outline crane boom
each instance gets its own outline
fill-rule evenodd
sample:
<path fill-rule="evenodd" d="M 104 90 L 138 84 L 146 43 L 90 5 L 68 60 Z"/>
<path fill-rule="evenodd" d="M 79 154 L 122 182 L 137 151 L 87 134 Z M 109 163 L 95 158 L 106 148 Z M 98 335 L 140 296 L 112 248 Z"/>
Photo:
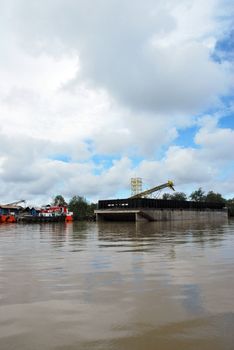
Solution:
<path fill-rule="evenodd" d="M 173 189 L 171 190 L 175 191 L 174 186 L 174 185 L 173 181 L 168 180 L 168 182 L 158 186 L 152 188 L 145 191 L 139 193 L 133 196 L 129 197 L 131 199 L 136 198 L 140 198 L 148 195 L 156 191 L 158 191 L 167 187 Z"/>
<path fill-rule="evenodd" d="M 18 201 L 6 204 L 7 206 L 21 204 L 19 203 L 24 203 L 27 201 L 23 200 L 20 200 Z"/>

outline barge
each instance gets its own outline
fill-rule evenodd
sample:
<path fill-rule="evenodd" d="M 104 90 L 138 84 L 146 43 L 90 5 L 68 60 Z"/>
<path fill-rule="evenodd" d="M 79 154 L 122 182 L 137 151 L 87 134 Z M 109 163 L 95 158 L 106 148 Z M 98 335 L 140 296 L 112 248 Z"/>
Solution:
<path fill-rule="evenodd" d="M 197 202 L 189 201 L 155 199 L 143 198 L 128 198 L 126 199 L 99 200 L 98 204 L 98 208 L 95 212 L 97 221 L 154 221 L 195 220 L 208 220 L 227 219 L 228 215 L 228 211 L 224 203 Z"/>

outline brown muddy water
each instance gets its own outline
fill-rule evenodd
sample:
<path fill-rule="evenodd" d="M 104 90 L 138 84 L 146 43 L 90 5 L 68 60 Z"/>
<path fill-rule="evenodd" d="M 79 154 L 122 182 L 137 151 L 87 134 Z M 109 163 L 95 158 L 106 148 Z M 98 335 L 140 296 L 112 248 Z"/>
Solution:
<path fill-rule="evenodd" d="M 78 223 L 68 224 L 0 225 L 0 350 L 81 350 L 85 349 L 132 350 L 172 350 L 234 350 L 234 220 L 221 223 L 194 223 L 190 222 L 164 223 Z"/>

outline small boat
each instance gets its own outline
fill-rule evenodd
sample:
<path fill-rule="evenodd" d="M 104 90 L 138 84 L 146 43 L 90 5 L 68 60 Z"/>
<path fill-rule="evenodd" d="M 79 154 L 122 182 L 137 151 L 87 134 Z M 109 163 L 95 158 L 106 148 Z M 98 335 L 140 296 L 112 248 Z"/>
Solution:
<path fill-rule="evenodd" d="M 19 212 L 21 207 L 11 204 L 7 205 L 0 205 L 0 223 L 14 223 L 18 220 L 16 218 Z"/>
<path fill-rule="evenodd" d="M 0 223 L 15 223 L 17 221 L 15 216 L 13 215 L 0 215 Z"/>

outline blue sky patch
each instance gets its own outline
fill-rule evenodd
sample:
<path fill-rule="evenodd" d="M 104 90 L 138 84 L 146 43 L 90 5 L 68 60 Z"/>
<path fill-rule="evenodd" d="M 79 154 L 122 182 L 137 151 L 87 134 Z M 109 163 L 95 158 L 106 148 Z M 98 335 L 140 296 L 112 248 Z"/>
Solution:
<path fill-rule="evenodd" d="M 193 127 L 184 129 L 178 131 L 178 136 L 174 142 L 175 146 L 188 147 L 196 148 L 200 147 L 198 145 L 194 143 L 194 138 L 200 127 L 194 126 Z"/>
<path fill-rule="evenodd" d="M 234 129 L 234 116 L 233 114 L 229 114 L 231 115 L 226 116 L 223 118 L 219 120 L 219 127 L 223 128 L 227 128 Z"/>
<path fill-rule="evenodd" d="M 49 157 L 49 159 L 54 160 L 61 161 L 66 163 L 70 163 L 71 161 L 71 157 L 69 155 L 63 154 L 55 154 L 57 155 L 53 155 Z"/>
<path fill-rule="evenodd" d="M 220 63 L 223 61 L 233 61 L 234 59 L 234 30 L 233 30 L 227 34 L 226 37 L 223 38 L 217 42 L 212 57 L 215 61 Z"/>

